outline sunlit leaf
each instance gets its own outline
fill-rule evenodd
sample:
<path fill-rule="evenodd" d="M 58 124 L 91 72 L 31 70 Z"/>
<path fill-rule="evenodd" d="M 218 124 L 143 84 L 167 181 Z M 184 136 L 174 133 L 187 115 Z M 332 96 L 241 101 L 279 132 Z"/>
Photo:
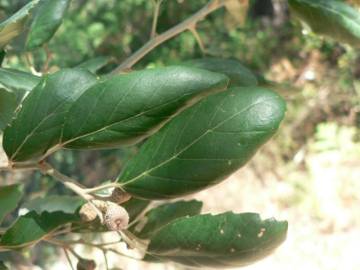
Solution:
<path fill-rule="evenodd" d="M 26 48 L 29 50 L 36 48 L 49 41 L 55 33 L 61 24 L 66 11 L 70 3 L 70 0 L 41 0 L 38 7 L 31 24 L 26 43 Z"/>
<path fill-rule="evenodd" d="M 45 212 L 40 215 L 33 211 L 23 216 L 20 216 L 14 224 L 5 232 L 0 241 L 0 249 L 16 249 L 32 245 L 42 240 L 46 236 L 53 231 L 59 227 L 68 223 L 74 222 L 79 220 L 79 217 L 77 215 L 67 214 L 60 212 L 55 212 L 51 213 Z"/>
<path fill-rule="evenodd" d="M 258 148 L 271 138 L 277 130 L 285 112 L 285 102 L 280 96 L 269 90 L 256 87 L 245 87 L 241 88 L 231 88 L 224 92 L 209 97 L 179 115 L 141 146 L 138 153 L 128 162 L 118 180 L 126 191 L 137 197 L 149 199 L 163 199 L 177 197 L 196 192 L 218 183 L 247 163 L 256 152 Z"/>
<path fill-rule="evenodd" d="M 134 227 L 134 232 L 138 237 L 143 238 L 149 238 L 160 229 L 164 226 L 178 218 L 188 216 L 192 216 L 200 214 L 202 206 L 202 202 L 194 200 L 189 201 L 179 201 L 171 203 L 167 203 L 154 208 L 147 212 L 143 219 L 138 222 Z"/>
<path fill-rule="evenodd" d="M 154 133 L 179 112 L 190 106 L 209 95 L 226 89 L 228 81 L 227 76 L 203 70 L 187 67 L 165 67 L 134 72 L 124 75 L 115 76 L 98 83 L 86 91 L 74 104 L 70 110 L 65 122 L 62 143 L 67 148 L 86 148 L 91 149 L 113 148 L 122 145 L 129 145 L 137 143 Z"/>
<path fill-rule="evenodd" d="M 17 91 L 18 90 L 30 91 L 40 82 L 41 78 L 36 76 L 29 73 L 18 70 L 6 68 L 0 68 L 0 84 L 1 84 L 7 88 L 10 89 Z"/>
<path fill-rule="evenodd" d="M 17 105 L 17 99 L 15 94 L 6 90 L 2 88 L 0 88 L 0 131 L 2 131 L 11 120 L 16 109 Z"/>
<path fill-rule="evenodd" d="M 193 267 L 208 267 L 217 269 L 232 268 L 248 265 L 262 259 L 270 254 L 286 239 L 287 229 L 288 226 L 286 221 L 277 221 L 273 219 L 262 220 L 258 214 L 253 213 L 235 214 L 227 211 L 227 213 L 216 215 L 201 215 L 185 218 L 178 219 L 168 225 L 161 228 L 151 239 L 148 249 L 150 254 L 165 260 L 170 260 L 175 262 Z"/>
<path fill-rule="evenodd" d="M 292 10 L 299 18 L 308 24 L 315 33 L 331 37 L 340 42 L 344 42 L 357 47 L 360 45 L 360 12 L 345 2 L 337 0 L 289 0 L 289 3 Z"/>
<path fill-rule="evenodd" d="M 23 192 L 22 185 L 14 184 L 15 185 L 1 186 L 0 187 L 0 224 L 6 215 L 12 211 L 16 208 L 23 195 Z"/>
<path fill-rule="evenodd" d="M 96 82 L 96 77 L 87 71 L 78 69 L 65 69 L 44 77 L 41 81 L 29 94 L 23 102 L 21 108 L 17 113 L 14 119 L 4 132 L 3 145 L 4 149 L 7 154 L 9 159 L 13 161 L 23 161 L 40 158 L 52 147 L 61 142 L 62 133 L 62 129 L 66 114 L 72 104 L 85 90 Z"/>
<path fill-rule="evenodd" d="M 25 25 L 29 16 L 29 13 L 32 8 L 40 1 L 38 0 L 35 0 L 31 1 L 17 12 L 10 17 L 4 21 L 0 23 L 0 49 L 7 45 L 7 44 L 24 31 Z"/>

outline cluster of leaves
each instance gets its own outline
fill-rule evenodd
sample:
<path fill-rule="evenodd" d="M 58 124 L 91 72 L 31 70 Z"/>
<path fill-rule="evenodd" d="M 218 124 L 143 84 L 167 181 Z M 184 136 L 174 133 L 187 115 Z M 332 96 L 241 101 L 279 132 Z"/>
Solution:
<path fill-rule="evenodd" d="M 163 204 L 148 211 L 141 217 L 151 200 L 173 199 L 197 192 L 220 182 L 247 163 L 261 146 L 275 134 L 285 114 L 285 102 L 279 95 L 272 91 L 259 86 L 259 78 L 236 60 L 216 58 L 204 58 L 184 62 L 177 66 L 149 69 L 117 75 L 96 76 L 96 72 L 108 59 L 98 58 L 74 68 L 62 69 L 54 73 L 37 76 L 17 70 L 0 67 L 0 130 L 3 130 L 3 146 L 12 167 L 39 163 L 59 149 L 103 149 L 123 147 L 143 142 L 135 156 L 129 161 L 116 179 L 123 190 L 130 194 L 133 198 L 123 205 L 129 213 L 132 222 L 127 232 L 148 243 L 144 261 L 172 261 L 194 267 L 210 267 L 219 268 L 243 266 L 265 257 L 285 240 L 287 231 L 287 222 L 272 219 L 262 220 L 257 213 L 236 214 L 229 212 L 217 215 L 200 214 L 202 203 L 197 201 L 180 201 Z M 29 212 L 19 217 L 0 237 L 0 250 L 15 250 L 33 245 L 69 224 L 76 232 L 102 230 L 101 225 L 92 227 L 82 222 L 78 213 L 79 208 L 84 202 L 80 197 L 49 196 L 22 205 Z M 19 35 L 26 32 L 26 50 L 32 50 L 46 44 L 57 30 L 69 5 L 69 0 L 41 0 L 32 1 L 11 17 L 0 24 L 0 47 L 3 48 Z M 289 0 L 290 5 L 296 14 L 320 34 L 330 35 L 342 42 L 357 45 L 359 40 L 358 11 L 337 0 L 325 1 Z M 0 223 L 7 214 L 16 209 L 24 193 L 20 184 L 0 187 Z M 326 27 L 330 23 L 336 31 L 329 32 Z M 318 20 L 313 20 L 315 13 Z"/>

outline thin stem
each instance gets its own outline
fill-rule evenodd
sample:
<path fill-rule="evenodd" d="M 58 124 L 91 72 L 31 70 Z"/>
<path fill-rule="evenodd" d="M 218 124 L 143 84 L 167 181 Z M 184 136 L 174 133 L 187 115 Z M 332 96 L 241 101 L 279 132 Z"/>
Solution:
<path fill-rule="evenodd" d="M 160 10 L 161 5 L 163 1 L 164 0 L 152 0 L 154 5 L 154 11 L 152 25 L 151 33 L 150 37 L 151 39 L 155 37 L 157 33 L 156 31 L 157 27 L 158 21 Z"/>
<path fill-rule="evenodd" d="M 95 197 L 91 195 L 86 193 L 84 187 L 79 185 L 76 181 L 69 177 L 61 173 L 54 168 L 49 164 L 45 162 L 43 162 L 38 164 L 38 167 L 42 173 L 51 176 L 55 179 L 62 183 L 65 186 L 70 189 L 88 202 L 89 202 L 92 207 L 96 212 L 100 220 L 102 224 L 104 220 L 102 212 L 98 209 L 92 201 L 96 198 Z"/>
<path fill-rule="evenodd" d="M 103 255 L 104 259 L 105 266 L 106 270 L 109 270 L 109 268 L 110 270 L 109 265 L 107 257 L 106 251 L 102 250 Z"/>
<path fill-rule="evenodd" d="M 15 163 L 13 164 L 9 164 L 5 166 L 0 166 L 0 171 L 6 171 L 23 170 L 36 170 L 38 169 L 38 165 L 35 163 Z"/>
<path fill-rule="evenodd" d="M 83 191 L 87 194 L 91 194 L 105 189 L 114 188 L 121 188 L 122 186 L 121 184 L 114 182 L 110 183 L 108 183 L 103 185 L 92 188 L 87 188 Z"/>
<path fill-rule="evenodd" d="M 206 53 L 206 50 L 203 42 L 197 30 L 196 31 L 196 27 L 195 25 L 191 27 L 189 27 L 189 29 L 195 38 L 203 55 Z"/>
<path fill-rule="evenodd" d="M 42 73 L 47 73 L 49 69 L 49 65 L 51 60 L 52 60 L 52 54 L 50 50 L 49 49 L 48 44 L 45 44 L 43 47 L 46 55 L 46 59 L 42 69 Z"/>
<path fill-rule="evenodd" d="M 120 73 L 125 70 L 130 68 L 146 55 L 159 45 L 188 29 L 206 17 L 207 15 L 224 6 L 226 0 L 212 0 L 197 12 L 187 19 L 183 21 L 177 25 L 171 28 L 163 33 L 152 38 L 133 54 L 128 58 L 121 64 L 112 72 L 113 74 Z"/>
<path fill-rule="evenodd" d="M 71 269 L 74 270 L 75 270 L 75 269 L 71 261 L 70 257 L 66 248 L 64 247 L 62 248 L 65 254 L 67 260 L 69 264 Z"/>

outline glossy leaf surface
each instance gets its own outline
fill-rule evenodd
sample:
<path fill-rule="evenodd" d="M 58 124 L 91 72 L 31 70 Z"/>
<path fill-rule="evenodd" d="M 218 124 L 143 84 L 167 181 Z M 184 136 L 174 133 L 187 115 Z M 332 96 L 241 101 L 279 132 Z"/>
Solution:
<path fill-rule="evenodd" d="M 125 190 L 134 196 L 150 199 L 163 199 L 177 197 L 196 192 L 218 183 L 241 167 L 255 154 L 257 149 L 267 141 L 276 131 L 284 116 L 285 108 L 285 103 L 280 96 L 269 90 L 256 87 L 245 87 L 241 88 L 231 88 L 224 92 L 209 97 L 198 104 L 180 114 L 156 134 L 143 144 L 138 153 L 128 162 L 118 180 L 122 183 Z"/>
<path fill-rule="evenodd" d="M 70 0 L 41 0 L 39 4 L 35 15 L 32 21 L 28 35 L 26 47 L 29 50 L 36 48 L 49 41 L 55 33 L 61 24 L 66 11 L 69 5 Z"/>
<path fill-rule="evenodd" d="M 233 59 L 215 58 L 204 58 L 200 59 L 196 59 L 189 61 L 184 64 L 205 69 L 215 72 L 221 73 L 227 75 L 230 79 L 230 86 L 252 86 L 257 85 L 257 77 L 253 74 L 251 70 L 246 67 L 238 61 Z"/>
<path fill-rule="evenodd" d="M 358 47 L 360 46 L 360 12 L 345 2 L 337 0 L 289 0 L 289 3 L 292 10 L 298 17 L 309 25 L 315 33 L 331 37 L 340 42 L 343 42 Z"/>
<path fill-rule="evenodd" d="M 79 219 L 78 215 L 67 214 L 60 212 L 52 212 L 54 213 L 45 212 L 40 215 L 35 212 L 30 212 L 23 216 L 20 216 L 14 224 L 5 232 L 0 241 L 0 249 L 16 249 L 34 244 L 40 241 L 47 235 L 52 232 L 60 226 L 64 225 L 68 223 L 78 221 Z"/>
<path fill-rule="evenodd" d="M 64 126 L 64 134 L 62 143 L 67 148 L 88 148 L 96 149 L 116 147 L 120 145 L 129 145 L 134 144 L 153 134 L 175 115 L 206 96 L 226 89 L 228 81 L 226 76 L 204 70 L 186 67 L 167 67 L 162 68 L 139 71 L 113 77 L 96 84 L 85 92 L 75 103 L 70 110 Z"/>
<path fill-rule="evenodd" d="M 10 42 L 24 31 L 25 25 L 29 16 L 29 13 L 32 8 L 40 1 L 37 0 L 33 0 L 35 1 L 31 1 L 17 12 L 10 17 L 4 21 L 0 23 L 0 49 L 7 45 Z"/>
<path fill-rule="evenodd" d="M 202 202 L 194 200 L 189 201 L 179 201 L 177 202 L 164 204 L 152 209 L 146 213 L 145 217 L 135 226 L 134 231 L 137 236 L 141 238 L 149 238 L 160 229 L 164 226 L 173 221 L 181 217 L 192 216 L 200 214 L 202 206 Z"/>
<path fill-rule="evenodd" d="M 41 78 L 26 72 L 21 71 L 13 69 L 5 68 L 0 68 L 0 83 L 4 86 L 9 89 L 15 90 L 19 90 L 30 91 L 40 82 Z"/>
<path fill-rule="evenodd" d="M 13 122 L 5 129 L 3 143 L 4 149 L 7 154 L 9 159 L 13 161 L 23 161 L 40 158 L 45 154 L 47 150 L 61 141 L 64 119 L 68 110 L 72 104 L 85 90 L 96 82 L 96 77 L 87 71 L 78 69 L 64 69 L 43 78 L 39 84 L 35 87 L 25 99 Z"/>
<path fill-rule="evenodd" d="M 217 269 L 231 268 L 243 266 L 253 263 L 265 257 L 271 253 L 286 239 L 288 223 L 284 221 L 279 222 L 273 219 L 261 220 L 258 214 L 253 213 L 235 214 L 227 211 L 227 213 L 216 215 L 200 215 L 187 218 L 181 218 L 160 229 L 152 238 L 148 248 L 148 252 L 162 259 L 171 260 L 178 263 L 194 267 L 209 267 Z"/>
<path fill-rule="evenodd" d="M 23 195 L 22 185 L 14 184 L 16 185 L 0 186 L 0 224 L 6 215 L 12 211 L 16 208 Z"/>
<path fill-rule="evenodd" d="M 6 90 L 2 88 L 0 88 L 0 131 L 4 130 L 7 124 L 10 122 L 15 111 L 17 106 L 17 99 L 15 94 Z"/>

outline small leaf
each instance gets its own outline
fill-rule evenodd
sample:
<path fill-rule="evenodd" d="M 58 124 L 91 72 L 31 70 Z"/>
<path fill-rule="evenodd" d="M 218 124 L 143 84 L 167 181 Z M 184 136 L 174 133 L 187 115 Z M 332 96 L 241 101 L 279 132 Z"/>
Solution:
<path fill-rule="evenodd" d="M 109 57 L 97 57 L 93 59 L 90 59 L 82 63 L 77 66 L 78 68 L 82 68 L 87 70 L 93 73 L 95 73 L 99 70 L 105 66 L 110 62 L 111 58 Z"/>
<path fill-rule="evenodd" d="M 77 215 L 67 214 L 60 212 L 55 212 L 51 213 L 45 212 L 40 215 L 33 211 L 28 213 L 24 216 L 20 216 L 16 222 L 8 229 L 2 237 L 0 241 L 0 248 L 7 249 L 16 249 L 32 245 L 40 241 L 50 233 L 59 227 L 68 223 L 79 221 L 79 217 Z"/>
<path fill-rule="evenodd" d="M 340 42 L 344 42 L 357 47 L 360 45 L 360 12 L 351 6 L 344 2 L 336 0 L 289 0 L 290 8 L 295 14 L 295 15 L 308 24 L 315 33 L 331 37 Z"/>
<path fill-rule="evenodd" d="M 55 195 L 48 196 L 34 199 L 23 204 L 21 208 L 30 211 L 28 212 L 34 211 L 38 214 L 42 214 L 44 212 L 57 212 L 57 211 L 70 214 L 75 214 L 80 207 L 80 206 L 84 204 L 84 200 L 79 197 L 73 196 L 69 196 L 61 195 L 63 196 Z"/>
<path fill-rule="evenodd" d="M 65 123 L 62 144 L 67 148 L 79 149 L 83 148 L 94 149 L 113 148 L 122 145 L 129 145 L 137 143 L 157 131 L 176 114 L 197 102 L 204 97 L 226 89 L 228 81 L 226 76 L 204 70 L 186 67 L 168 67 L 134 72 L 124 75 L 114 76 L 95 85 L 86 91 L 75 103 L 69 112 Z"/>
<path fill-rule="evenodd" d="M 39 0 L 35 0 L 30 2 L 9 18 L 4 21 L 0 23 L 0 49 L 1 49 L 7 45 L 7 44 L 24 31 L 25 25 L 29 16 L 29 13 L 32 8 L 39 2 Z"/>
<path fill-rule="evenodd" d="M 246 67 L 237 60 L 233 59 L 213 58 L 202 58 L 200 59 L 196 59 L 183 63 L 186 65 L 193 66 L 199 68 L 206 69 L 215 72 L 221 73 L 227 75 L 230 79 L 230 86 L 253 86 L 257 85 L 257 79 L 255 75 Z"/>
<path fill-rule="evenodd" d="M 138 153 L 127 163 L 118 179 L 122 184 L 124 190 L 136 197 L 148 199 L 164 199 L 177 197 L 196 192 L 218 183 L 225 179 L 231 174 L 247 163 L 260 147 L 274 135 L 284 115 L 286 105 L 281 97 L 272 91 L 257 87 L 243 87 L 241 88 L 231 88 L 224 92 L 209 97 L 179 115 L 141 146 Z"/>
<path fill-rule="evenodd" d="M 16 109 L 17 105 L 17 99 L 15 94 L 4 89 L 0 88 L 0 131 L 4 130 L 6 126 L 11 120 Z"/>
<path fill-rule="evenodd" d="M 78 69 L 65 69 L 44 77 L 41 81 L 29 94 L 23 102 L 21 108 L 17 113 L 15 118 L 8 127 L 4 131 L 3 147 L 10 160 L 15 161 L 25 161 L 31 159 L 39 159 L 52 147 L 56 145 L 61 141 L 62 133 L 62 129 L 66 114 L 72 104 L 85 90 L 96 82 L 96 77 L 87 71 Z"/>
<path fill-rule="evenodd" d="M 192 216 L 200 214 L 202 206 L 202 202 L 194 200 L 189 201 L 179 201 L 177 202 L 164 204 L 152 209 L 145 214 L 144 220 L 140 220 L 133 230 L 136 235 L 141 238 L 149 238 L 160 229 L 164 226 L 178 218 L 188 216 Z"/>
<path fill-rule="evenodd" d="M 0 84 L 7 88 L 16 91 L 14 90 L 19 90 L 30 91 L 40 82 L 41 78 L 26 72 L 21 71 L 13 69 L 5 68 L 0 68 Z"/>
<path fill-rule="evenodd" d="M 3 220 L 5 216 L 16 208 L 23 195 L 23 190 L 22 185 L 14 184 L 16 185 L 0 186 L 0 225 Z"/>
<path fill-rule="evenodd" d="M 161 259 L 171 260 L 178 263 L 194 267 L 209 267 L 217 269 L 231 268 L 249 265 L 269 255 L 286 239 L 287 229 L 288 225 L 286 221 L 277 221 L 273 219 L 261 220 L 258 214 L 251 213 L 236 214 L 229 212 L 218 215 L 200 215 L 187 218 L 181 218 L 160 229 L 152 238 L 148 248 L 149 253 Z"/>
<path fill-rule="evenodd" d="M 35 15 L 31 24 L 27 40 L 26 48 L 29 50 L 39 47 L 50 40 L 57 30 L 61 24 L 64 16 L 69 5 L 71 1 L 67 0 L 41 0 L 38 7 Z"/>

